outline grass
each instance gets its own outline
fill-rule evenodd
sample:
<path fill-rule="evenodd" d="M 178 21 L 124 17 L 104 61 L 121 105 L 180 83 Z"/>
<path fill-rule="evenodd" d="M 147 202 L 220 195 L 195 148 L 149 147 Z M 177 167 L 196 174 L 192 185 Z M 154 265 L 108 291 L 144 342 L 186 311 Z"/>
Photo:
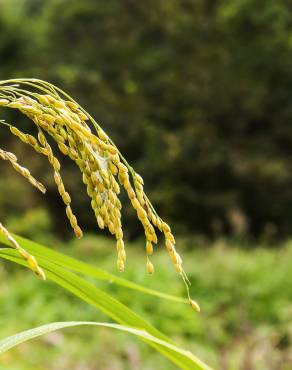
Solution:
<path fill-rule="evenodd" d="M 219 241 L 211 248 L 186 250 L 183 254 L 187 271 L 192 282 L 191 294 L 201 304 L 202 312 L 199 316 L 187 305 L 166 301 L 124 289 L 115 285 L 99 282 L 98 287 L 106 287 L 107 291 L 147 319 L 160 330 L 167 333 L 179 345 L 191 350 L 203 360 L 218 369 L 288 369 L 292 356 L 291 340 L 292 334 L 292 243 L 288 243 L 277 249 L 266 249 L 259 247 L 253 250 L 245 250 Z M 26 343 L 2 356 L 0 365 L 0 369 L 25 370 L 71 369 L 75 370 L 118 369 L 176 369 L 167 360 L 136 340 L 124 334 L 113 333 L 106 329 L 97 329 L 79 328 L 53 333 L 35 341 Z M 22 330 L 54 321 L 107 321 L 105 316 L 51 283 L 41 284 L 31 273 L 4 261 L 0 266 L 0 279 L 6 283 L 0 285 L 0 338 L 10 335 Z M 144 242 L 129 245 L 130 262 L 123 276 L 138 283 L 173 294 L 184 296 L 184 287 L 168 262 L 168 258 L 163 252 L 155 254 L 154 258 L 157 268 L 154 276 L 148 276 L 141 268 L 141 259 L 144 252 Z M 87 236 L 81 241 L 73 241 L 62 248 L 63 252 L 116 273 L 114 261 L 115 250 L 111 240 L 91 236 Z"/>

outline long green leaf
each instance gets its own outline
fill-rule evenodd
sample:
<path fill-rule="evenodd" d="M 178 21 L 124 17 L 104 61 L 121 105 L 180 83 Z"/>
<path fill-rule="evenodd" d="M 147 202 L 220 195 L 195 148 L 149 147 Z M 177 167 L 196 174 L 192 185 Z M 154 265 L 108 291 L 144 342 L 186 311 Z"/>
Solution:
<path fill-rule="evenodd" d="M 40 265 L 44 270 L 48 279 L 58 284 L 89 304 L 93 305 L 122 325 L 143 330 L 157 339 L 166 342 L 172 345 L 168 337 L 161 333 L 149 323 L 127 307 L 106 293 L 72 272 L 67 270 L 61 266 L 49 261 L 45 258 L 38 256 L 38 261 Z M 195 369 L 200 370 L 205 369 L 211 369 L 191 353 L 186 351 L 179 353 L 172 348 L 166 347 L 159 343 L 144 338 L 143 340 L 160 352 L 178 366 L 182 369 Z M 18 255 L 16 251 L 11 249 L 0 249 L 0 257 L 13 261 L 22 265 L 27 265 Z"/>
<path fill-rule="evenodd" d="M 117 330 L 132 334 L 137 336 L 145 340 L 161 345 L 161 346 L 183 355 L 186 356 L 190 356 L 190 353 L 186 351 L 181 349 L 176 346 L 164 341 L 157 338 L 151 335 L 145 331 L 121 325 L 110 323 L 96 322 L 76 321 L 71 322 L 56 322 L 44 325 L 31 329 L 24 331 L 8 337 L 0 341 L 0 355 L 14 347 L 22 343 L 57 330 L 69 327 L 82 326 L 95 326 L 108 328 Z"/>
<path fill-rule="evenodd" d="M 86 276 L 87 276 L 117 284 L 126 288 L 135 290 L 145 294 L 147 294 L 161 298 L 182 303 L 187 303 L 187 300 L 185 299 L 144 287 L 128 280 L 107 272 L 101 269 L 83 262 L 51 249 L 37 243 L 16 235 L 13 235 L 20 245 L 36 257 L 41 257 L 50 261 L 54 261 L 54 263 L 67 268 L 73 271 L 78 272 Z M 0 243 L 10 246 L 6 238 L 0 235 Z"/>

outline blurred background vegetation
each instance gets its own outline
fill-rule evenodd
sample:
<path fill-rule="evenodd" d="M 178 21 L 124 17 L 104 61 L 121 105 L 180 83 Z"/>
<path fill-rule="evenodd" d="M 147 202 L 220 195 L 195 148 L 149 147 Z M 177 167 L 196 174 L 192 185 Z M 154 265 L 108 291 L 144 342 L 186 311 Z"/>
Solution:
<path fill-rule="evenodd" d="M 155 324 L 218 369 L 292 369 L 292 290 L 291 286 L 292 252 L 289 240 L 292 230 L 292 7 L 291 1 L 215 0 L 98 0 L 0 0 L 0 78 L 35 77 L 55 83 L 75 97 L 98 121 L 145 180 L 147 191 L 159 213 L 168 220 L 179 237 L 188 272 L 193 283 L 192 292 L 202 305 L 204 313 L 197 317 L 186 308 L 111 288 L 121 300 L 145 315 Z M 71 232 L 47 162 L 19 143 L 3 128 L 0 134 L 0 147 L 16 152 L 21 163 L 28 166 L 36 177 L 46 184 L 48 191 L 44 198 L 4 163 L 0 163 L 0 218 L 12 231 L 53 246 L 67 245 L 66 251 L 113 271 L 115 263 L 113 244 L 97 229 L 77 168 L 60 155 L 65 182 L 72 195 L 74 209 L 89 236 L 79 243 L 71 241 Z M 48 337 L 34 345 L 26 345 L 5 357 L 2 370 L 69 369 L 79 370 L 112 369 L 170 369 L 170 365 L 151 351 L 127 337 L 90 329 L 81 329 Z M 55 320 L 97 319 L 101 316 L 49 284 L 42 286 L 32 276 L 1 262 L 0 309 L 1 337 L 31 326 Z M 151 280 L 144 275 L 142 234 L 131 208 L 124 207 L 125 231 L 133 257 L 129 260 L 126 278 L 179 295 L 184 294 L 183 288 L 161 252 L 157 258 L 157 275 Z M 20 115 L 2 110 L 0 116 L 29 132 L 33 125 Z"/>

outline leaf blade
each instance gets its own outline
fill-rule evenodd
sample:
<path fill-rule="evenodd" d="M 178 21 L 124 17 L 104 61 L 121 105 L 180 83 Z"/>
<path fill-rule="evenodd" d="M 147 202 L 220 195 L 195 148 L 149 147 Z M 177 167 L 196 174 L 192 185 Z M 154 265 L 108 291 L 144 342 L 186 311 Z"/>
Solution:
<path fill-rule="evenodd" d="M 102 311 L 120 324 L 129 327 L 143 329 L 150 335 L 154 337 L 158 340 L 172 344 L 168 337 L 163 334 L 155 328 L 149 323 L 133 311 L 106 293 L 72 272 L 67 270 L 60 266 L 39 257 L 39 263 L 45 271 L 48 279 L 56 283 L 89 304 L 94 306 Z M 145 341 L 182 369 L 186 369 L 209 370 L 210 368 L 192 354 L 186 351 L 180 353 L 170 348 L 164 346 L 156 342 L 146 340 Z M 26 263 L 18 256 L 16 251 L 12 249 L 0 249 L 0 257 L 4 258 L 22 265 L 26 267 Z"/>
<path fill-rule="evenodd" d="M 135 290 L 145 294 L 151 295 L 160 298 L 181 303 L 189 303 L 185 298 L 178 297 L 152 289 L 146 288 L 138 284 L 105 271 L 99 268 L 78 260 L 72 257 L 56 251 L 50 248 L 48 248 L 40 244 L 22 237 L 12 234 L 16 241 L 37 258 L 40 257 L 45 258 L 49 261 L 53 261 L 57 264 L 67 268 L 73 271 L 78 272 L 86 276 L 89 276 L 97 279 L 102 280 L 122 286 L 126 288 Z M 0 242 L 9 247 L 9 242 L 4 237 L 0 235 Z"/>

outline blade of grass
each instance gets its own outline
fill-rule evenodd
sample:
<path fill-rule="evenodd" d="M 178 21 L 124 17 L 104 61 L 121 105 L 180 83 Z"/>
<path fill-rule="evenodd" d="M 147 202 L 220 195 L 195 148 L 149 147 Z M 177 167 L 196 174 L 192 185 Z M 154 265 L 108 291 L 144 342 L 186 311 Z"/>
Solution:
<path fill-rule="evenodd" d="M 121 286 L 138 291 L 142 293 L 181 303 L 189 303 L 186 299 L 171 295 L 141 286 L 128 280 L 107 272 L 101 269 L 78 260 L 46 247 L 40 244 L 16 235 L 12 234 L 18 243 L 25 249 L 37 258 L 40 257 L 47 259 L 49 261 L 54 261 L 54 263 L 67 268 L 73 271 L 81 273 L 85 276 L 89 276 L 101 280 L 107 281 L 110 283 L 114 283 Z M 6 238 L 0 235 L 0 243 L 10 246 Z"/>
<path fill-rule="evenodd" d="M 141 317 L 111 296 L 106 293 L 72 272 L 45 259 L 39 257 L 38 260 L 40 265 L 44 270 L 48 279 L 58 284 L 89 304 L 98 308 L 117 322 L 123 325 L 144 330 L 149 334 L 158 339 L 172 344 L 168 337 L 163 334 Z M 211 369 L 190 352 L 179 353 L 172 349 L 145 339 L 144 340 L 150 345 L 182 369 L 187 369 L 207 370 Z M 15 250 L 9 249 L 0 249 L 0 257 L 17 263 L 26 266 L 26 264 L 17 254 Z"/>
<path fill-rule="evenodd" d="M 117 330 L 132 334 L 146 340 L 162 346 L 166 348 L 181 354 L 185 356 L 189 356 L 189 352 L 181 349 L 176 346 L 155 337 L 151 335 L 145 331 L 117 324 L 100 322 L 73 321 L 71 322 L 56 322 L 44 325 L 31 329 L 27 330 L 5 338 L 0 341 L 0 355 L 18 345 L 25 342 L 60 329 L 71 327 L 82 326 L 92 326 L 103 327 Z"/>

